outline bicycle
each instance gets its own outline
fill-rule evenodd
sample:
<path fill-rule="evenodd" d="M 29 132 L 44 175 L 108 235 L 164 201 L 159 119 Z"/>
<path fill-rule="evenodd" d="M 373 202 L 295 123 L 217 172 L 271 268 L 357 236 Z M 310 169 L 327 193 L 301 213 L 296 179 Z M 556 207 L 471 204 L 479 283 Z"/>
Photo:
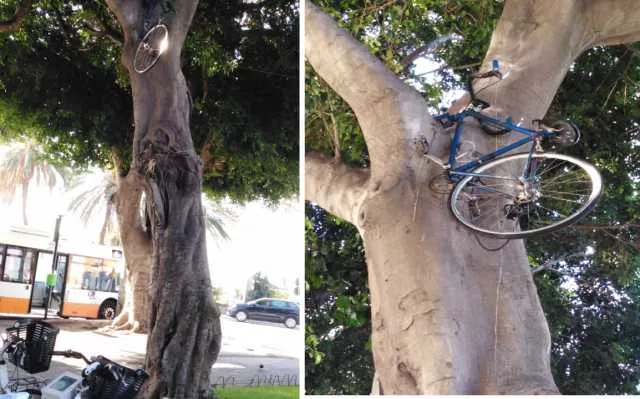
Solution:
<path fill-rule="evenodd" d="M 434 118 L 445 126 L 454 128 L 447 164 L 427 153 L 428 158 L 438 163 L 445 169 L 448 185 L 455 185 L 449 196 L 449 208 L 455 218 L 466 227 L 478 233 L 495 238 L 508 239 L 525 238 L 554 231 L 576 222 L 590 212 L 596 205 L 602 193 L 602 178 L 594 166 L 575 157 L 543 150 L 542 143 L 554 143 L 558 148 L 573 145 L 579 141 L 580 133 L 576 125 L 570 122 L 560 121 L 547 127 L 540 119 L 532 121 L 533 129 L 523 128 L 509 117 L 503 120 L 492 117 L 482 112 L 489 104 L 477 99 L 470 84 L 470 101 L 458 112 L 451 114 L 446 111 Z M 499 135 L 513 131 L 527 136 L 510 144 L 498 147 L 494 151 L 484 155 L 477 155 L 470 161 L 458 165 L 464 125 L 467 117 L 476 118 L 484 131 L 492 135 Z M 470 79 L 503 78 L 498 61 L 494 59 L 491 71 L 473 74 Z M 529 145 L 529 151 L 503 156 L 507 153 L 525 145 Z"/>
<path fill-rule="evenodd" d="M 13 327 L 7 328 L 6 335 L 0 338 L 0 399 L 26 399 L 30 398 L 55 399 L 134 399 L 149 376 L 143 369 L 134 370 L 100 356 L 89 359 L 82 354 L 73 350 L 57 351 L 53 350 L 59 329 L 50 324 L 39 320 L 17 321 Z M 16 366 L 16 370 L 21 369 L 31 374 L 49 370 L 52 356 L 61 356 L 82 359 L 87 365 L 79 375 L 71 372 L 64 372 L 50 381 L 30 381 L 29 387 L 25 389 L 18 386 L 20 381 L 11 381 L 7 367 L 7 360 Z M 32 385 L 39 385 L 35 389 Z"/>

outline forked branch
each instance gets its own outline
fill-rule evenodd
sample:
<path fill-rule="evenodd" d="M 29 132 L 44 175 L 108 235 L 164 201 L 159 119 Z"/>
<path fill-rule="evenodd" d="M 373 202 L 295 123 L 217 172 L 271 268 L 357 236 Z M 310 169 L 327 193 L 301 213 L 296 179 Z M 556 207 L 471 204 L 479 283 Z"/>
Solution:
<path fill-rule="evenodd" d="M 32 4 L 32 0 L 23 0 L 18 7 L 13 17 L 9 21 L 0 22 L 0 33 L 5 32 L 9 32 L 17 30 L 20 26 L 25 17 L 29 14 Z"/>
<path fill-rule="evenodd" d="M 305 158 L 305 199 L 316 203 L 329 212 L 347 221 L 355 224 L 358 205 L 364 198 L 369 181 L 370 173 L 368 169 L 350 167 L 341 162 L 317 152 L 308 152 Z"/>

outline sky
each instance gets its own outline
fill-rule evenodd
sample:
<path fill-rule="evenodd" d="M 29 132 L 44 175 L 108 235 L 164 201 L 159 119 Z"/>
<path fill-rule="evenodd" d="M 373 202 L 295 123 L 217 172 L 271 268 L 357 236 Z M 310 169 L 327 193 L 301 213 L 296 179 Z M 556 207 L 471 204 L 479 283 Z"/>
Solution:
<path fill-rule="evenodd" d="M 212 283 L 216 287 L 222 287 L 225 292 L 234 293 L 236 287 L 244 291 L 247 281 L 254 273 L 261 272 L 274 284 L 292 291 L 296 277 L 303 281 L 304 248 L 303 209 L 298 199 L 282 201 L 278 207 L 269 207 L 259 200 L 243 205 L 235 205 L 228 201 L 223 202 L 224 206 L 230 208 L 236 216 L 234 220 L 226 221 L 224 225 L 230 240 L 215 240 L 207 233 L 208 258 Z M 58 186 L 51 190 L 31 184 L 30 188 L 27 212 L 30 227 L 53 232 L 57 215 L 62 214 L 61 235 L 79 243 L 93 241 L 97 242 L 101 225 L 101 221 L 99 217 L 93 219 L 87 228 L 77 217 L 66 210 L 67 199 L 63 187 Z M 22 226 L 21 198 L 17 197 L 9 204 L 0 202 L 0 227 L 4 229 L 8 226 Z"/>

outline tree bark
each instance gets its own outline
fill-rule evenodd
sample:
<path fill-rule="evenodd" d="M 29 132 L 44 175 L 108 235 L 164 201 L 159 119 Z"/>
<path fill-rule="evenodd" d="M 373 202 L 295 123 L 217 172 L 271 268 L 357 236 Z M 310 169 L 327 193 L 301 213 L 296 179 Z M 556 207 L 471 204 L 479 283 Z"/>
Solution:
<path fill-rule="evenodd" d="M 116 196 L 116 209 L 126 264 L 126 272 L 124 302 L 120 314 L 113 320 L 111 327 L 117 329 L 127 329 L 133 332 L 146 333 L 148 329 L 147 319 L 149 307 L 149 276 L 151 268 L 152 252 L 152 243 L 150 233 L 143 228 L 140 213 L 140 207 L 143 190 L 142 177 L 135 170 L 131 170 L 126 177 L 117 177 L 118 190 Z"/>
<path fill-rule="evenodd" d="M 481 245 L 498 248 L 504 241 L 476 237 L 449 214 L 446 194 L 434 190 L 429 183 L 443 175 L 441 167 L 424 159 L 425 151 L 442 159 L 449 151 L 449 139 L 434 126 L 423 98 L 393 75 L 361 45 L 312 3 L 306 2 L 305 56 L 315 70 L 353 109 L 362 128 L 370 156 L 370 170 L 354 170 L 312 153 L 306 155 L 306 198 L 357 226 L 364 242 L 371 296 L 373 354 L 379 391 L 389 394 L 557 394 L 550 368 L 550 336 L 533 281 L 522 240 L 512 240 L 501 251 L 486 251 Z M 521 0 L 506 2 L 481 70 L 487 70 L 495 57 L 512 73 L 506 80 L 476 82 L 476 93 L 486 86 L 480 97 L 526 123 L 544 116 L 569 66 L 581 52 L 593 45 L 635 39 L 640 31 L 637 7 L 629 1 L 566 2 Z M 473 120 L 465 124 L 465 140 L 473 140 L 479 152 L 494 150 L 497 138 L 484 135 Z M 515 139 L 508 135 L 498 138 L 505 144 Z"/>
<path fill-rule="evenodd" d="M 190 134 L 189 117 L 191 106 L 185 79 L 180 68 L 181 49 L 197 5 L 197 1 L 186 1 L 174 4 L 176 12 L 165 15 L 163 22 L 169 30 L 169 47 L 152 68 L 143 74 L 136 73 L 132 66 L 135 50 L 144 34 L 143 25 L 145 14 L 141 2 L 109 0 L 108 4 L 123 28 L 125 40 L 123 47 L 122 62 L 129 71 L 133 96 L 135 125 L 132 169 L 143 175 L 143 186 L 147 200 L 147 211 L 150 216 L 153 250 L 151 269 L 149 324 L 146 369 L 151 376 L 149 384 L 145 387 L 144 397 L 196 398 L 210 396 L 209 375 L 220 349 L 220 313 L 213 299 L 206 252 L 204 219 L 201 201 L 201 163 L 195 151 Z M 150 12 L 155 19 L 161 12 L 159 8 Z"/>
<path fill-rule="evenodd" d="M 26 227 L 28 225 L 27 212 L 27 208 L 28 192 L 29 188 L 30 180 L 23 180 L 22 183 L 22 211 L 23 223 Z"/>
<path fill-rule="evenodd" d="M 101 229 L 99 235 L 99 242 L 100 246 L 105 244 L 106 233 L 108 229 L 109 222 L 111 218 L 111 214 L 113 209 L 113 205 L 111 201 L 108 200 L 106 204 L 106 208 L 105 215 Z"/>

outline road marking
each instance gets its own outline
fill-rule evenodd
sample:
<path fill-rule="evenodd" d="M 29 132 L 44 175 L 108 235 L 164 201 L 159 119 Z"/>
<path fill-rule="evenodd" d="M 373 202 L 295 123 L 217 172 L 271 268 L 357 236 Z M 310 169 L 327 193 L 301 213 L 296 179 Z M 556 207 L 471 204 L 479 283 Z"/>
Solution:
<path fill-rule="evenodd" d="M 247 367 L 241 365 L 228 363 L 220 363 L 218 362 L 214 364 L 212 368 L 216 368 L 235 369 L 243 369 Z"/>

